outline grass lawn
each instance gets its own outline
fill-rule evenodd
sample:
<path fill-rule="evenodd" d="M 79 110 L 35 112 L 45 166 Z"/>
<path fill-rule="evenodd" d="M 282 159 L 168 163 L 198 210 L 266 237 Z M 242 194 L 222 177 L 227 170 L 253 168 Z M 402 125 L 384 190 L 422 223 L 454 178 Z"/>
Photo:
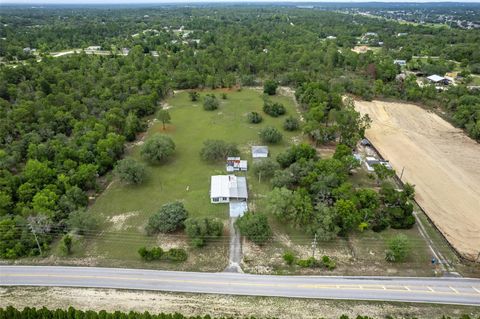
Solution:
<path fill-rule="evenodd" d="M 250 145 L 262 145 L 257 134 L 261 127 L 276 126 L 284 135 L 282 143 L 269 147 L 273 157 L 287 147 L 300 132 L 285 132 L 282 127 L 285 117 L 273 118 L 262 112 L 263 102 L 261 92 L 250 89 L 244 89 L 240 91 L 228 91 L 226 100 L 221 99 L 220 109 L 213 111 L 203 111 L 202 102 L 191 102 L 187 92 L 181 92 L 166 101 L 172 120 L 164 131 L 161 123 L 155 122 L 146 133 L 145 139 L 156 133 L 169 135 L 176 143 L 176 153 L 170 161 L 162 165 L 147 165 L 148 180 L 140 186 L 125 185 L 116 180 L 99 196 L 90 208 L 90 212 L 101 217 L 101 234 L 90 234 L 84 242 L 79 244 L 72 257 L 89 257 L 97 259 L 96 263 L 100 264 L 121 266 L 167 268 L 187 270 L 219 271 L 226 267 L 228 256 L 228 234 L 227 230 L 228 204 L 210 204 L 209 192 L 211 175 L 226 173 L 224 163 L 210 164 L 201 160 L 199 154 L 205 140 L 210 139 L 220 139 L 238 144 L 242 152 L 241 157 L 251 161 Z M 149 217 L 159 209 L 161 205 L 177 200 L 183 202 L 191 217 L 207 216 L 221 218 L 225 223 L 225 232 L 223 237 L 215 240 L 202 249 L 190 249 L 188 261 L 182 264 L 154 263 L 145 264 L 139 258 L 137 251 L 141 246 L 158 245 L 167 248 L 188 246 L 188 241 L 182 231 L 176 234 L 149 237 L 144 234 L 144 227 Z M 263 191 L 268 191 L 268 185 L 260 183 L 253 178 L 248 178 L 249 192 L 260 198 Z M 297 115 L 293 99 L 283 96 L 273 96 L 272 100 L 283 103 L 287 110 L 287 115 Z M 246 119 L 246 114 L 251 111 L 256 111 L 262 114 L 264 121 L 259 124 L 249 124 Z M 139 145 L 130 148 L 127 156 L 141 161 Z M 220 91 L 213 91 L 220 98 Z M 204 91 L 202 95 L 212 91 Z"/>

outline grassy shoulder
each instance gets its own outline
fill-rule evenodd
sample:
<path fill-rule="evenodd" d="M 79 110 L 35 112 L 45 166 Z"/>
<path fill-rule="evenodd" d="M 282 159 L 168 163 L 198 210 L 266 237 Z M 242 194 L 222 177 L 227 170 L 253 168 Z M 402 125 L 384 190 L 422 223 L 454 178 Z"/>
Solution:
<path fill-rule="evenodd" d="M 105 310 L 109 312 L 117 311 L 128 312 L 132 311 L 141 312 L 148 311 L 152 313 L 172 313 L 179 312 L 187 316 L 194 316 L 207 315 L 219 317 L 238 317 L 243 318 L 253 316 L 260 318 L 340 318 L 343 314 L 353 318 L 359 315 L 375 318 L 441 318 L 443 315 L 458 318 L 465 313 L 473 318 L 480 315 L 480 308 L 468 306 L 407 303 L 379 302 L 335 300 L 237 296 L 205 294 L 197 294 L 101 289 L 61 288 L 12 287 L 10 288 L 0 288 L 0 307 L 13 306 L 21 310 L 25 306 L 40 308 L 45 306 L 50 309 L 65 309 L 71 306 L 81 310 Z"/>
<path fill-rule="evenodd" d="M 144 136 L 130 148 L 126 157 L 141 161 L 140 148 L 144 141 L 154 134 L 158 133 L 167 135 L 172 138 L 176 146 L 175 155 L 163 165 L 147 165 L 147 180 L 140 185 L 126 185 L 115 179 L 110 184 L 89 209 L 91 213 L 100 217 L 100 231 L 88 233 L 74 241 L 73 254 L 67 258 L 62 258 L 55 254 L 51 257 L 60 263 L 85 263 L 95 265 L 127 267 L 150 267 L 166 269 L 202 271 L 222 271 L 227 264 L 229 235 L 227 230 L 228 204 L 211 204 L 209 194 L 211 175 L 225 174 L 225 162 L 213 164 L 202 161 L 199 154 L 205 140 L 210 139 L 219 139 L 238 144 L 242 157 L 251 162 L 251 146 L 260 144 L 258 133 L 260 129 L 269 126 L 275 127 L 283 133 L 283 142 L 269 147 L 271 154 L 275 156 L 294 142 L 299 140 L 300 132 L 285 132 L 282 127 L 286 116 L 297 114 L 293 98 L 285 96 L 272 96 L 271 101 L 283 103 L 288 114 L 277 118 L 270 117 L 262 112 L 263 103 L 261 91 L 252 89 L 222 90 L 200 92 L 202 97 L 210 93 L 216 94 L 220 102 L 220 107 L 214 111 L 204 111 L 201 101 L 191 102 L 188 92 L 179 92 L 165 101 L 164 106 L 170 112 L 171 122 L 164 128 L 161 122 L 154 121 Z M 147 236 L 144 230 L 148 218 L 164 204 L 173 201 L 181 201 L 189 213 L 189 217 L 216 217 L 224 222 L 224 234 L 218 238 L 211 240 L 206 247 L 199 249 L 189 248 L 189 259 L 184 263 L 152 262 L 147 264 L 141 261 L 137 251 L 140 247 L 158 245 L 165 249 L 176 247 L 188 247 L 188 239 L 183 232 L 165 235 Z M 252 204 L 266 189 L 263 184 L 255 182 L 253 177 L 248 179 L 250 193 L 254 194 Z M 249 124 L 245 115 L 252 111 L 262 114 L 264 120 L 259 124 Z M 226 93 L 227 99 L 220 99 L 221 93 Z"/>

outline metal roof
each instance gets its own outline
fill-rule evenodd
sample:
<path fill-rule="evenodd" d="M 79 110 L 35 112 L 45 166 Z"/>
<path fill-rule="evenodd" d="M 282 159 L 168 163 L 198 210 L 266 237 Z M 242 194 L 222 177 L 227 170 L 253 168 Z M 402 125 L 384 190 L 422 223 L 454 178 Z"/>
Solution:
<path fill-rule="evenodd" d="M 264 157 L 268 157 L 268 146 L 252 146 L 252 156 L 253 158 Z"/>
<path fill-rule="evenodd" d="M 229 175 L 215 175 L 211 177 L 211 189 L 210 194 L 211 198 L 223 197 L 232 198 L 243 198 L 247 199 L 248 197 L 246 178 L 241 176 Z"/>

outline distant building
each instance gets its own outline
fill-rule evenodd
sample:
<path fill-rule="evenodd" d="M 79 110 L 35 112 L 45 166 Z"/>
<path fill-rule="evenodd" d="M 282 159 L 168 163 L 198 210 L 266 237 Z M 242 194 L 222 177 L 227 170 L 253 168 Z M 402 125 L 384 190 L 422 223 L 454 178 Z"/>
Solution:
<path fill-rule="evenodd" d="M 150 54 L 154 57 L 159 57 L 159 53 L 156 51 L 150 51 Z"/>
<path fill-rule="evenodd" d="M 129 56 L 128 55 L 130 51 L 130 49 L 126 48 L 122 48 L 121 50 L 121 54 L 125 56 Z"/>
<path fill-rule="evenodd" d="M 374 170 L 374 165 L 378 165 L 376 164 L 382 165 L 391 170 L 392 168 L 389 162 L 380 160 L 374 157 L 366 157 L 365 159 L 365 163 L 366 167 L 369 172 L 373 172 Z"/>
<path fill-rule="evenodd" d="M 399 33 L 398 32 L 397 37 L 407 36 L 409 34 L 407 33 Z"/>
<path fill-rule="evenodd" d="M 334 40 L 338 38 L 335 36 L 327 36 L 326 40 L 327 39 L 330 40 Z"/>
<path fill-rule="evenodd" d="M 228 203 L 231 201 L 238 200 L 245 201 L 248 199 L 248 195 L 246 177 L 238 177 L 234 175 L 215 175 L 211 177 L 211 188 L 210 193 L 211 203 Z"/>
<path fill-rule="evenodd" d="M 241 160 L 240 157 L 227 157 L 227 159 L 226 168 L 227 172 L 241 171 L 247 171 L 247 164 L 248 166 L 247 160 Z"/>
<path fill-rule="evenodd" d="M 393 63 L 396 64 L 397 64 L 401 66 L 405 66 L 406 64 L 406 60 L 401 60 L 395 59 Z"/>
<path fill-rule="evenodd" d="M 431 82 L 431 83 L 438 84 L 448 85 L 450 81 L 446 78 L 435 74 L 430 76 L 429 77 L 428 75 L 427 80 Z"/>
<path fill-rule="evenodd" d="M 101 50 L 101 46 L 90 46 L 86 48 L 86 50 L 93 51 L 97 51 Z"/>
<path fill-rule="evenodd" d="M 366 35 L 364 36 L 371 36 L 375 37 L 379 35 L 375 32 L 368 32 L 364 34 Z"/>
<path fill-rule="evenodd" d="M 365 138 L 361 140 L 360 143 L 362 146 L 371 146 L 371 142 L 367 139 Z"/>
<path fill-rule="evenodd" d="M 255 158 L 264 158 L 268 157 L 268 152 L 269 154 L 268 147 L 266 146 L 252 146 L 252 157 Z"/>

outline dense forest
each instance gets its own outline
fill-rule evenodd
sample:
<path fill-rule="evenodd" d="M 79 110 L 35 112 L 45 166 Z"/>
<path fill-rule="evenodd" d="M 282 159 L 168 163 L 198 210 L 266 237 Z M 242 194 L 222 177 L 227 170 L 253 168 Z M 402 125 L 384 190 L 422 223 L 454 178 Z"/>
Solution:
<path fill-rule="evenodd" d="M 185 316 L 179 313 L 171 314 L 151 314 L 147 312 L 140 313 L 132 311 L 128 313 L 118 311 L 111 313 L 103 310 L 98 312 L 89 310 L 85 311 L 79 310 L 71 307 L 66 310 L 62 309 L 51 310 L 46 308 L 39 309 L 26 307 L 22 311 L 10 306 L 6 308 L 0 308 L 0 319 L 73 319 L 71 318 L 80 319 L 147 319 L 235 319 L 232 317 L 213 317 L 209 315 L 201 316 Z M 372 317 L 366 316 L 357 316 L 356 319 L 373 319 Z M 460 319 L 470 319 L 470 315 L 462 315 Z M 349 319 L 349 316 L 343 315 L 340 319 Z M 443 316 L 442 318 L 449 319 L 450 317 Z M 250 319 L 255 319 L 255 317 L 247 317 Z M 438 314 L 439 319 L 442 314 Z"/>
<path fill-rule="evenodd" d="M 297 100 L 305 113 L 306 124 L 302 128 L 315 144 L 338 142 L 348 149 L 360 140 L 369 120 L 361 118 L 351 103 L 342 101 L 342 95 L 349 94 L 365 99 L 394 98 L 424 103 L 429 106 L 441 106 L 446 112 L 446 116 L 475 139 L 480 139 L 480 93 L 461 84 L 439 93 L 432 85 L 419 86 L 414 75 L 397 77 L 402 71 L 393 59 L 411 60 L 414 55 L 440 56 L 438 60 L 428 60 L 415 67 L 436 72 L 453 60 L 460 62 L 467 76 L 480 70 L 479 31 L 405 25 L 382 20 L 318 10 L 254 6 L 250 8 L 241 7 L 165 8 L 53 8 L 31 9 L 12 7 L 2 8 L 0 58 L 0 257 L 7 258 L 39 254 L 41 247 L 46 249 L 55 235 L 69 231 L 71 215 L 87 205 L 89 192 L 98 191 L 97 178 L 108 173 L 123 154 L 126 141 L 133 141 L 146 127 L 146 117 L 156 112 L 162 99 L 176 89 L 194 89 L 260 85 L 267 80 L 296 89 Z M 296 181 L 285 180 L 286 172 L 273 178 L 279 189 L 297 193 L 325 206 L 342 205 L 338 210 L 348 211 L 356 204 L 358 211 L 353 220 L 339 219 L 345 229 L 357 226 L 360 214 L 367 214 L 361 201 L 372 194 L 351 192 L 345 182 L 351 164 L 340 148 L 336 159 L 320 161 L 287 154 L 283 170 L 295 171 Z M 351 50 L 366 32 L 376 33 L 383 44 L 374 44 L 379 50 L 359 54 Z M 99 45 L 106 55 L 80 53 L 52 57 L 51 52 Z M 384 189 L 377 206 L 395 208 L 387 200 L 406 206 L 406 198 L 397 198 L 391 189 Z M 401 207 L 390 214 L 400 216 L 399 228 L 411 226 L 411 207 Z M 388 226 L 383 219 L 375 215 L 378 210 L 376 206 L 368 218 L 380 228 Z M 397 37 L 402 31 L 409 37 Z"/>

